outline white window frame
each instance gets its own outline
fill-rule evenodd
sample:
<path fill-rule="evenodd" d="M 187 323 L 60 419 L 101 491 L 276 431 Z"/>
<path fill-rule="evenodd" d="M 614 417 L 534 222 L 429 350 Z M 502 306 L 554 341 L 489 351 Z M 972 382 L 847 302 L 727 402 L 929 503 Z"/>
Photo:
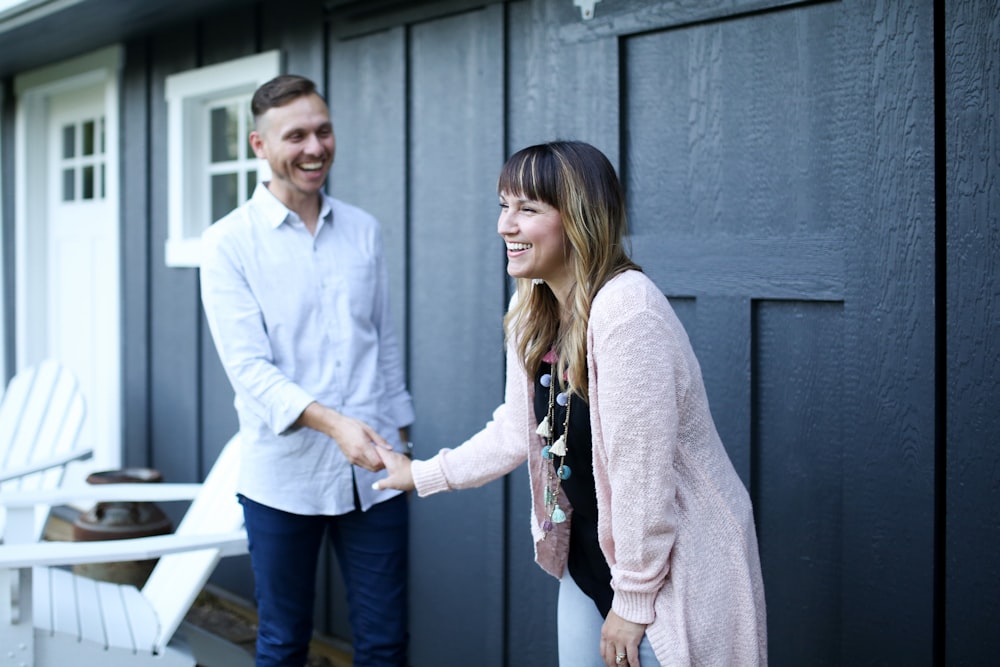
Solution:
<path fill-rule="evenodd" d="M 220 101 L 240 95 L 249 96 L 262 84 L 280 74 L 280 51 L 276 50 L 168 76 L 165 85 L 165 94 L 168 110 L 168 235 L 165 246 L 165 264 L 171 267 L 200 267 L 201 233 L 213 222 L 206 208 L 211 177 L 206 150 L 209 129 L 206 122 L 206 109 Z M 266 161 L 257 161 L 258 183 L 269 178 Z"/>
<path fill-rule="evenodd" d="M 8 348 L 10 344 L 6 329 L 7 317 L 0 317 L 0 339 L 3 343 L 0 347 L 0 386 L 6 387 L 7 375 L 6 362 Z M 0 233 L 0 313 L 6 313 L 5 297 L 7 282 L 5 278 L 6 274 L 4 267 L 4 258 L 6 254 L 3 239 L 4 235 Z M 0 86 L 0 108 L 4 108 L 5 96 L 5 89 Z M 0 187 L 0 220 L 2 220 L 3 202 L 3 187 Z M 0 184 L 4 183 L 3 159 L 0 159 Z M 0 122 L 0 146 L 3 146 L 3 124 Z"/>

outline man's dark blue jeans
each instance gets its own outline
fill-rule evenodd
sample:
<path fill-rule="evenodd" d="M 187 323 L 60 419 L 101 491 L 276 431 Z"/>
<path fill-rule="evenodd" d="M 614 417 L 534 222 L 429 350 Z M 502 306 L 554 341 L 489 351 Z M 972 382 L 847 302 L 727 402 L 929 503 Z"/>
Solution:
<path fill-rule="evenodd" d="M 362 512 L 358 509 L 339 516 L 307 516 L 288 513 L 265 506 L 241 495 L 249 542 L 259 620 L 256 667 L 300 667 L 306 663 L 312 630 L 318 556 L 324 535 L 328 534 L 338 561 L 346 590 L 353 641 L 355 667 L 405 667 L 407 660 L 407 596 L 408 508 L 406 496 L 400 495 Z"/>

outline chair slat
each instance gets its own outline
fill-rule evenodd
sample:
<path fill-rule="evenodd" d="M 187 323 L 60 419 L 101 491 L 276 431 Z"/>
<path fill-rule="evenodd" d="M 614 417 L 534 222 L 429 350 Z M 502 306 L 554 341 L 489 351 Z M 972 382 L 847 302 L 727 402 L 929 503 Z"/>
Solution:
<path fill-rule="evenodd" d="M 85 416 L 82 396 L 79 392 L 75 380 L 68 371 L 63 371 L 57 380 L 48 403 L 45 407 L 42 426 L 37 435 L 34 447 L 34 460 L 44 457 L 52 457 L 70 452 L 75 445 Z M 61 484 L 66 467 L 62 467 L 38 473 L 32 477 L 33 486 L 21 488 L 56 488 Z"/>
<path fill-rule="evenodd" d="M 108 648 L 107 634 L 104 625 L 104 617 L 101 610 L 99 595 L 96 581 L 91 578 L 75 575 L 74 582 L 77 589 L 78 611 L 79 616 L 81 641 L 91 642 L 103 648 Z"/>
<path fill-rule="evenodd" d="M 153 652 L 159 629 L 159 622 L 155 612 L 140 591 L 133 586 L 123 585 L 120 589 L 133 633 L 133 639 L 138 651 L 149 653 Z"/>
<path fill-rule="evenodd" d="M 101 612 L 104 622 L 109 647 L 123 648 L 134 652 L 136 648 L 131 627 L 122 595 L 120 586 L 109 582 L 97 582 L 97 588 Z"/>
<path fill-rule="evenodd" d="M 21 438 L 30 443 L 31 451 L 27 459 L 29 461 L 37 455 L 48 456 L 51 452 L 53 432 L 57 432 L 60 416 L 56 415 L 56 424 L 50 418 L 50 409 L 57 404 L 60 393 L 60 381 L 61 369 L 50 364 L 44 364 L 36 374 L 36 378 L 22 416 Z M 67 395 L 63 389 L 62 398 Z"/>
<path fill-rule="evenodd" d="M 38 365 L 18 416 L 18 424 L 10 444 L 11 450 L 8 460 L 14 465 L 25 465 L 31 460 L 43 426 L 48 406 L 54 390 L 54 386 L 58 379 L 59 367 L 49 362 Z"/>
<path fill-rule="evenodd" d="M 13 377 L 4 395 L 2 415 L 5 427 L 3 435 L 5 446 L 7 450 L 4 459 L 4 466 L 16 466 L 23 465 L 30 460 L 31 453 L 30 442 L 24 436 L 25 431 L 31 429 L 31 419 L 25 416 L 31 412 L 32 399 L 38 401 L 36 389 L 43 389 L 35 381 L 39 374 L 37 368 L 28 368 Z"/>
<path fill-rule="evenodd" d="M 36 371 L 33 366 L 20 372 L 12 378 L 0 402 L 0 444 L 4 448 L 0 457 L 0 466 L 11 467 L 18 465 L 16 456 L 23 452 L 13 450 L 12 444 L 15 440 L 20 427 L 22 417 L 34 379 Z"/>
<path fill-rule="evenodd" d="M 32 571 L 32 597 L 34 626 L 38 629 L 48 633 L 53 632 L 53 614 L 51 584 L 51 568 L 35 567 Z"/>
<path fill-rule="evenodd" d="M 65 634 L 80 639 L 80 617 L 77 590 L 72 573 L 58 568 L 49 568 L 51 580 L 52 628 L 53 632 Z"/>
<path fill-rule="evenodd" d="M 36 366 L 25 368 L 13 377 L 0 402 L 0 470 L 10 471 L 36 466 L 62 454 L 68 454 L 74 450 L 86 416 L 85 402 L 73 373 L 54 360 L 46 360 Z M 42 471 L 23 475 L 0 484 L 0 495 L 22 491 L 58 488 L 62 483 L 66 468 L 64 464 Z M 38 513 L 35 525 L 36 536 L 41 537 L 48 511 Z M 0 511 L 0 536 L 5 522 L 5 512 Z"/>

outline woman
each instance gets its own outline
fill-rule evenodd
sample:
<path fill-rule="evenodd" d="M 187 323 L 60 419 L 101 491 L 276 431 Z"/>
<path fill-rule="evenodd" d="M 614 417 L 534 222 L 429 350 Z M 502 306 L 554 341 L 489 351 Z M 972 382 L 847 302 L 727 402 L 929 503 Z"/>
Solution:
<path fill-rule="evenodd" d="M 507 245 L 508 273 L 517 278 L 517 292 L 505 320 L 507 351 L 505 400 L 485 429 L 454 450 L 446 449 L 424 462 L 379 449 L 389 474 L 377 488 L 416 489 L 419 495 L 478 486 L 506 474 L 527 459 L 533 502 L 531 525 L 539 566 L 561 580 L 558 607 L 559 654 L 561 666 L 754 665 L 767 664 L 764 596 L 750 500 L 726 453 L 713 424 L 699 366 L 684 330 L 664 296 L 628 257 L 621 243 L 627 224 L 622 189 L 610 161 L 596 148 L 581 142 L 555 142 L 526 148 L 511 157 L 500 174 L 498 231 Z"/>

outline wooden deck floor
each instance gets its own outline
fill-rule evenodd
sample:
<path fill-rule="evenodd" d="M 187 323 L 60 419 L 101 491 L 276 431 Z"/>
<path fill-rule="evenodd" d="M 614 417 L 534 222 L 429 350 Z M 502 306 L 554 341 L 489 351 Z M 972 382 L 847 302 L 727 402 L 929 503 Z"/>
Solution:
<path fill-rule="evenodd" d="M 256 615 L 252 607 L 240 600 L 230 598 L 223 592 L 208 586 L 198 598 L 194 606 L 186 617 L 186 621 L 243 648 L 249 653 L 253 654 L 256 635 Z M 352 663 L 350 648 L 342 642 L 317 636 L 312 642 L 307 667 L 351 667 Z"/>

